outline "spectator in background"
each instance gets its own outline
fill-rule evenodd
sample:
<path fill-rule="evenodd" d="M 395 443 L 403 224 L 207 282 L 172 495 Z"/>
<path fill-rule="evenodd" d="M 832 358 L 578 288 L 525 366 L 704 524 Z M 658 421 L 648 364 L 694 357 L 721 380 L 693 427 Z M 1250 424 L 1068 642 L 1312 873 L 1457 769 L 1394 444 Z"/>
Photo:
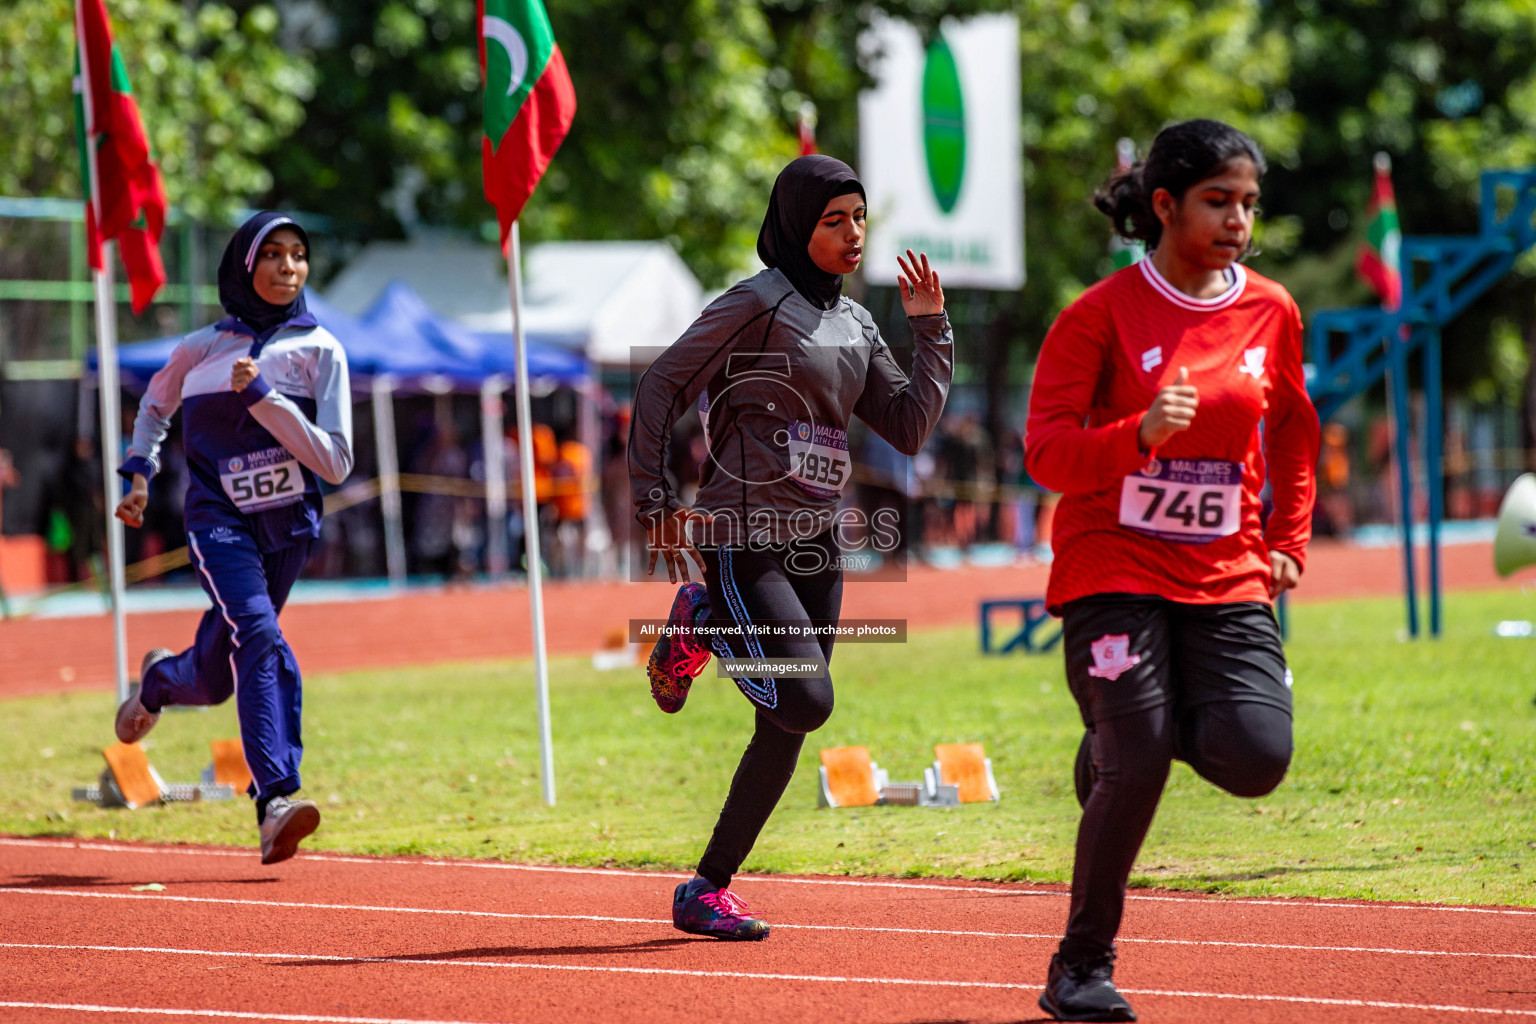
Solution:
<path fill-rule="evenodd" d="M 1330 422 L 1323 427 L 1318 470 L 1319 495 L 1314 520 L 1317 532 L 1333 536 L 1346 536 L 1353 527 L 1354 517 L 1349 488 L 1351 476 L 1350 456 L 1348 449 L 1349 434 L 1346 426 L 1336 422 Z"/>
<path fill-rule="evenodd" d="M 908 497 L 912 487 L 911 460 L 874 431 L 866 431 L 857 477 L 859 505 L 869 523 L 877 523 L 876 516 L 891 517 L 896 537 L 895 547 L 888 551 L 880 539 L 891 530 L 868 531 L 881 558 L 894 559 L 900 564 L 904 559 L 909 545 Z"/>
<path fill-rule="evenodd" d="M 50 566 L 49 579 L 64 582 L 80 581 L 93 575 L 92 558 L 101 552 L 105 519 L 103 479 L 95 444 L 90 438 L 75 439 L 57 476 L 49 486 L 43 499 L 47 524 L 44 531 L 50 558 L 57 566 Z"/>
<path fill-rule="evenodd" d="M 458 574 L 459 566 L 455 521 L 461 499 L 453 494 L 435 490 L 420 495 L 416 503 L 412 526 L 412 546 L 423 571 L 452 579 Z M 416 472 L 437 478 L 467 478 L 468 457 L 459 439 L 458 431 L 450 422 L 442 425 L 417 461 Z"/>
<path fill-rule="evenodd" d="M 587 447 L 577 440 L 569 439 L 559 444 L 557 458 L 552 471 L 552 482 L 556 551 L 550 554 L 557 575 L 572 576 L 582 574 L 586 537 L 585 529 L 589 506 L 588 490 L 592 473 L 592 457 Z"/>
<path fill-rule="evenodd" d="M 614 409 L 606 424 L 601 470 L 601 496 L 605 518 L 613 543 L 613 549 L 620 561 L 619 569 L 627 575 L 629 547 L 634 524 L 629 512 L 627 449 L 631 412 L 629 402 L 623 402 Z"/>
<path fill-rule="evenodd" d="M 3 504 L 4 490 L 9 487 L 15 487 L 20 481 L 20 477 L 16 470 L 10 452 L 6 449 L 0 447 L 0 533 L 3 533 Z M 9 609 L 2 580 L 0 580 L 0 618 L 9 617 Z"/>

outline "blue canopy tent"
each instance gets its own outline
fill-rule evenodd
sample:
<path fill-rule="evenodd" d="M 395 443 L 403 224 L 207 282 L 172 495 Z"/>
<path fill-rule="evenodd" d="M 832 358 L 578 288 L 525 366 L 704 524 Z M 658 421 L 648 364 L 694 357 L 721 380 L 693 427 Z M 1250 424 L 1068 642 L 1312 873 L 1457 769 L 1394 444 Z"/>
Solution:
<path fill-rule="evenodd" d="M 472 379 L 478 384 L 494 374 L 511 380 L 516 373 L 515 352 L 510 333 L 476 333 L 434 311 L 409 284 L 397 279 L 388 285 L 361 319 L 362 324 L 385 335 L 393 342 L 398 338 L 402 351 L 413 345 L 435 357 L 445 377 Z M 586 360 L 579 354 L 564 348 L 528 339 L 528 369 L 530 381 L 578 387 L 590 377 Z"/>
<path fill-rule="evenodd" d="M 391 375 L 395 390 L 417 389 L 435 392 L 478 389 L 487 379 L 498 375 L 510 380 L 516 373 L 511 335 L 479 334 L 436 314 L 405 282 L 393 281 L 361 319 L 342 312 L 313 291 L 305 293 L 308 308 L 322 326 L 335 336 L 347 353 L 350 372 L 355 384 L 365 384 L 381 374 Z M 580 386 L 590 378 L 585 358 L 560 347 L 529 341 L 529 379 L 544 385 Z M 162 368 L 183 335 L 120 345 L 119 365 L 125 387 L 141 391 L 155 372 Z M 96 370 L 95 349 L 88 353 L 88 368 Z"/>
<path fill-rule="evenodd" d="M 510 338 L 478 335 L 433 310 L 408 283 L 392 280 L 360 319 L 363 327 L 399 356 L 424 361 L 439 368 L 435 378 L 418 379 L 415 384 L 439 393 L 471 382 L 480 389 L 482 442 L 485 462 L 488 565 L 492 576 L 504 573 L 508 561 L 505 523 L 507 494 L 506 469 L 502 445 L 503 413 L 502 393 L 516 377 L 515 351 Z M 526 349 L 531 393 L 562 385 L 581 388 L 591 380 L 585 358 L 564 350 L 530 341 Z M 391 527 L 390 507 L 398 505 L 398 496 L 385 491 L 386 555 L 394 544 L 402 546 L 399 561 L 403 563 L 403 532 Z M 388 377 L 376 378 L 374 407 L 377 413 L 386 406 L 378 381 L 388 382 Z M 393 432 L 393 422 L 378 422 L 376 433 Z M 394 477 L 385 472 L 381 461 L 381 482 L 385 488 Z"/>
<path fill-rule="evenodd" d="M 388 572 L 394 582 L 405 580 L 405 555 L 392 395 L 399 390 L 437 394 L 476 390 L 480 391 L 487 483 L 487 514 L 493 524 L 505 519 L 506 487 L 502 445 L 489 442 L 501 436 L 502 393 L 515 377 L 515 358 L 510 336 L 478 335 L 433 311 L 407 283 L 393 280 L 361 319 L 348 315 L 311 291 L 306 293 L 307 306 L 318 322 L 338 339 L 346 353 L 355 391 L 368 390 L 372 401 Z M 553 346 L 529 342 L 528 353 L 530 384 L 534 391 L 561 386 L 583 388 L 591 377 L 584 357 Z M 140 391 L 167 361 L 182 335 L 120 346 L 118 361 L 124 385 Z M 506 566 L 505 530 L 494 527 L 487 532 L 493 540 L 492 570 Z M 88 354 L 88 368 L 95 371 L 95 351 Z"/>

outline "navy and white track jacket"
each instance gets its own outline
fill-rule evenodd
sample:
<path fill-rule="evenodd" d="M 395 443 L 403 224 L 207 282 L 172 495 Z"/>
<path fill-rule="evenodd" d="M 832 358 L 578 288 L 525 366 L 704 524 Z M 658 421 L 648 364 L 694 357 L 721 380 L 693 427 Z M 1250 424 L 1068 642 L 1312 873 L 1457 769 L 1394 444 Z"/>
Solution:
<path fill-rule="evenodd" d="M 224 526 L 248 531 L 264 551 L 289 546 L 297 536 L 318 537 L 323 503 L 316 477 L 339 485 L 353 469 L 350 383 L 346 355 L 337 339 L 306 314 L 277 328 L 265 341 L 252 336 L 248 327 L 231 317 L 188 335 L 177 345 L 165 366 L 153 376 L 139 408 L 127 457 L 118 472 L 129 479 L 135 472 L 150 478 L 159 468 L 158 453 L 177 407 L 184 408 L 183 433 L 190 478 L 184 521 L 189 532 Z M 256 359 L 260 374 L 241 392 L 232 391 L 231 377 L 235 360 L 248 355 Z"/>

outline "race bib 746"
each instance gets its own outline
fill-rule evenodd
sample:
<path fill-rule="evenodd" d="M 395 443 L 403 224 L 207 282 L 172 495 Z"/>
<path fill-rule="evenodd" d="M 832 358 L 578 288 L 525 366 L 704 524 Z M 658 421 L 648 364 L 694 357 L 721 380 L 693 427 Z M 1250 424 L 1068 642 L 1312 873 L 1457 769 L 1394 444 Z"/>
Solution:
<path fill-rule="evenodd" d="M 1125 476 L 1122 486 L 1119 516 L 1120 525 L 1135 532 L 1162 540 L 1183 543 L 1205 544 L 1236 533 L 1240 524 L 1242 466 L 1236 462 L 1202 459 L 1152 459 L 1140 472 Z"/>

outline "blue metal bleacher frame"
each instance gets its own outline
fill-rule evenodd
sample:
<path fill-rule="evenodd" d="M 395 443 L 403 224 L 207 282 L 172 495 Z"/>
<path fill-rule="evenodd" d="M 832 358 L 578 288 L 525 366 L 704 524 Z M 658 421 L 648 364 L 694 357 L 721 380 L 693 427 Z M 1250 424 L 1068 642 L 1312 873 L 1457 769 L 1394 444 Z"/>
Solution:
<path fill-rule="evenodd" d="M 1018 599 L 998 599 L 981 601 L 979 606 L 980 626 L 980 647 L 983 654 L 1006 654 L 1018 649 L 1031 653 L 1047 652 L 1061 640 L 1060 630 L 1037 641 L 1036 634 L 1040 627 L 1051 619 L 1044 598 L 1022 598 Z M 992 640 L 991 613 L 997 609 L 1018 610 L 1021 619 L 1018 631 L 999 647 L 994 650 Z"/>
<path fill-rule="evenodd" d="M 1397 429 L 1394 441 L 1399 483 L 1398 499 L 1409 635 L 1418 636 L 1420 631 L 1412 536 L 1413 501 L 1411 423 L 1408 375 L 1410 355 L 1421 350 L 1425 398 L 1423 439 L 1428 520 L 1428 564 L 1429 634 L 1438 637 L 1442 631 L 1440 528 L 1443 520 L 1441 330 L 1511 270 L 1521 254 L 1536 245 L 1536 167 L 1527 170 L 1487 171 L 1481 175 L 1479 232 L 1468 236 L 1404 236 L 1399 256 L 1404 300 L 1396 311 L 1367 306 L 1316 313 L 1310 329 L 1310 349 L 1316 372 L 1309 386 L 1321 419 L 1330 419 L 1345 403 L 1385 378 Z"/>

